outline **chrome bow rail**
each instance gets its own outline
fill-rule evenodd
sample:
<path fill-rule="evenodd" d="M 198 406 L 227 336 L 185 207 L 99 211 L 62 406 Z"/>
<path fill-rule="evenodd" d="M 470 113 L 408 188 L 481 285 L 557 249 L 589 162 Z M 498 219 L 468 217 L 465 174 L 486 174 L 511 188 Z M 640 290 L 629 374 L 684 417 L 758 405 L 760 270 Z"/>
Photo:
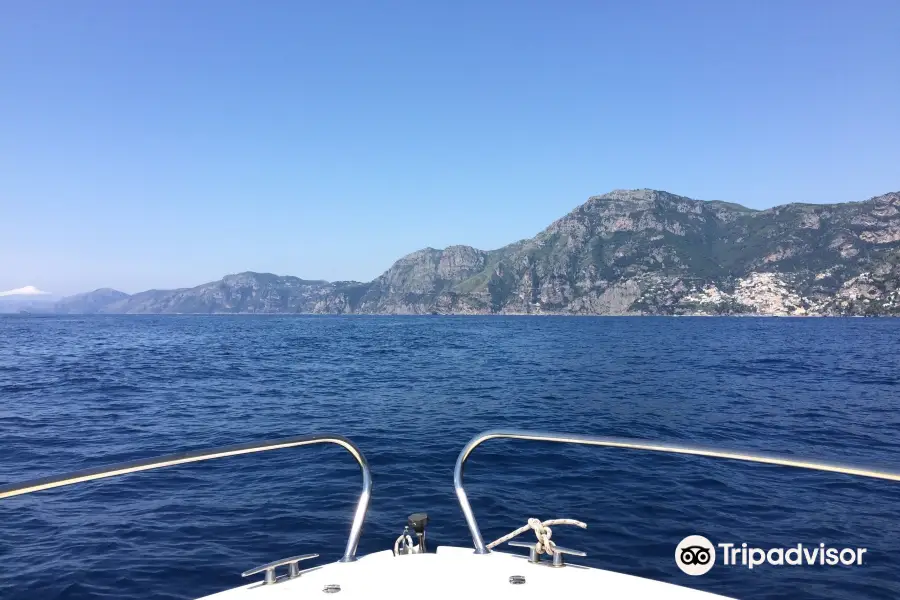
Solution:
<path fill-rule="evenodd" d="M 0 499 L 31 493 L 43 490 L 142 471 L 232 456 L 324 443 L 336 444 L 347 450 L 360 465 L 363 479 L 363 486 L 354 515 L 349 536 L 341 563 L 357 560 L 355 556 L 367 511 L 372 485 L 371 476 L 367 461 L 357 446 L 347 438 L 339 435 L 318 434 L 283 438 L 260 442 L 255 442 L 211 449 L 204 449 L 105 466 L 3 486 L 0 486 Z"/>
<path fill-rule="evenodd" d="M 455 466 L 454 485 L 457 496 L 472 537 L 476 554 L 487 554 L 491 551 L 486 546 L 463 486 L 463 475 L 465 463 L 474 449 L 485 441 L 493 439 L 512 439 L 564 443 L 640 450 L 729 459 L 823 471 L 881 479 L 900 482 L 900 474 L 891 472 L 817 462 L 808 460 L 779 457 L 728 450 L 714 449 L 678 444 L 669 444 L 632 439 L 513 430 L 493 430 L 478 434 L 469 441 L 459 455 Z"/>

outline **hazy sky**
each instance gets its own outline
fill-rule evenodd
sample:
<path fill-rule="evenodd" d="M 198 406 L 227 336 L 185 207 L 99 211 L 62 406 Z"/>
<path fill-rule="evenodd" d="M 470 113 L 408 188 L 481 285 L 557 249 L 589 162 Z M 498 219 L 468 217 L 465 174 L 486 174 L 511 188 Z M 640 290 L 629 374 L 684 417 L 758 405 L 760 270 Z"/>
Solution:
<path fill-rule="evenodd" d="M 561 1 L 340 2 L 187 0 L 30 1 L 0 4 L 0 290 L 28 285 L 63 294 L 109 285 L 126 291 L 192 285 L 247 269 L 313 278 L 369 280 L 411 250 L 461 243 L 489 249 L 532 235 L 588 198 L 616 188 L 658 188 L 701 199 L 724 199 L 762 208 L 782 203 L 862 200 L 900 187 L 900 1 Z"/>

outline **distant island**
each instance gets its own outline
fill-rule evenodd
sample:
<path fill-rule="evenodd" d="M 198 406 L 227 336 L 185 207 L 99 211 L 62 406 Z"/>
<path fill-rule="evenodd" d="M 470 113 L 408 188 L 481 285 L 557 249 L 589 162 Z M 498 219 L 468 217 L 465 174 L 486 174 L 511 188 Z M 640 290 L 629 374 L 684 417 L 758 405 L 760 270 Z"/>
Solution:
<path fill-rule="evenodd" d="M 130 295 L 108 288 L 69 297 L 29 311 L 63 314 L 214 314 L 218 313 L 403 314 L 718 315 L 878 316 L 900 314 L 900 191 L 859 202 L 826 205 L 792 204 L 756 211 L 733 203 L 695 200 L 670 193 L 646 190 L 619 190 L 592 198 L 533 237 L 488 252 L 467 246 L 420 250 L 404 257 L 372 282 L 331 282 L 252 272 L 241 273 L 188 289 L 151 290 Z"/>

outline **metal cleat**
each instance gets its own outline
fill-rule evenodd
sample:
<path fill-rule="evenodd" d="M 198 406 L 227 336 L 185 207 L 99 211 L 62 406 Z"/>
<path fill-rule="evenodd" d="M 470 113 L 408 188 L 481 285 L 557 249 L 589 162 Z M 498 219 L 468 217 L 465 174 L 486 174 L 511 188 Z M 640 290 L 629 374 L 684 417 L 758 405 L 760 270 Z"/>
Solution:
<path fill-rule="evenodd" d="M 587 556 L 585 552 L 558 546 L 554 546 L 552 553 L 552 567 L 561 567 L 565 566 L 563 554 L 569 554 L 574 556 L 583 557 Z"/>
<path fill-rule="evenodd" d="M 277 579 L 275 569 L 281 566 L 288 565 L 289 570 L 288 575 L 288 579 L 293 579 L 299 576 L 300 573 L 298 564 L 300 561 L 317 558 L 319 554 L 307 554 L 278 560 L 249 570 L 242 573 L 242 577 L 246 577 L 265 571 L 264 585 L 270 585 L 276 583 Z"/>
<path fill-rule="evenodd" d="M 529 550 L 529 562 L 536 564 L 540 562 L 540 555 L 537 551 L 537 543 L 531 543 L 519 541 L 509 541 L 508 545 L 515 547 L 528 548 Z"/>

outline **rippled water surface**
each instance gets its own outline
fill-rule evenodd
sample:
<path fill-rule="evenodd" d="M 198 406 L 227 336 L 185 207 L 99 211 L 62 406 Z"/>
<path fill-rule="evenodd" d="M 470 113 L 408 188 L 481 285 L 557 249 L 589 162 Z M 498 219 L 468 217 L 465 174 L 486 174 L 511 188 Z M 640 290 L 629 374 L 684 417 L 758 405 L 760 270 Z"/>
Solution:
<path fill-rule="evenodd" d="M 343 433 L 359 445 L 371 464 L 375 490 L 359 552 L 387 549 L 411 512 L 429 511 L 431 544 L 472 545 L 451 487 L 453 464 L 464 443 L 482 429 L 508 427 L 683 441 L 814 457 L 900 470 L 900 320 L 791 319 L 436 317 L 7 317 L 0 318 L 0 484 L 175 451 L 315 432 Z M 511 441 L 491 441 L 477 450 L 466 471 L 469 495 L 488 541 L 535 517 L 576 517 L 590 524 L 586 532 L 557 527 L 553 539 L 588 552 L 587 564 L 744 598 L 900 598 L 900 484 L 727 461 Z M 175 467 L 0 501 L 0 598 L 191 598 L 241 584 L 240 571 L 277 558 L 313 551 L 333 561 L 342 553 L 360 481 L 358 466 L 338 447 L 308 447 Z M 767 547 L 802 544 L 868 547 L 865 564 L 858 567 L 716 567 L 702 578 L 683 575 L 673 560 L 676 542 L 694 532 L 718 541 Z"/>

